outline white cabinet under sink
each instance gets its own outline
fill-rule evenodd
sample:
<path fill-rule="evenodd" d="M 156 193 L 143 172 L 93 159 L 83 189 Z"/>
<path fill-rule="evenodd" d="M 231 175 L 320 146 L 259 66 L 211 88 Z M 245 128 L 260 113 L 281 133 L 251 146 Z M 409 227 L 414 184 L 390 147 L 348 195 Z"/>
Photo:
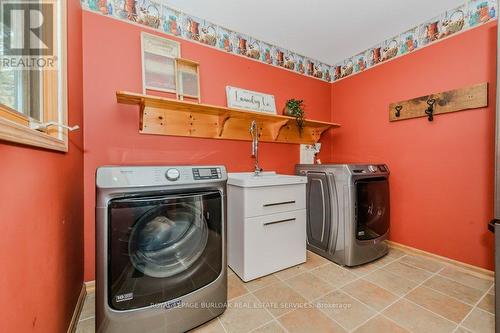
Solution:
<path fill-rule="evenodd" d="M 249 281 L 304 262 L 306 258 L 306 188 L 307 178 L 296 176 L 278 175 L 272 172 L 264 172 L 257 176 L 252 173 L 233 173 L 228 175 L 228 211 L 227 222 L 228 246 L 227 251 L 228 263 L 232 270 L 244 281 Z"/>

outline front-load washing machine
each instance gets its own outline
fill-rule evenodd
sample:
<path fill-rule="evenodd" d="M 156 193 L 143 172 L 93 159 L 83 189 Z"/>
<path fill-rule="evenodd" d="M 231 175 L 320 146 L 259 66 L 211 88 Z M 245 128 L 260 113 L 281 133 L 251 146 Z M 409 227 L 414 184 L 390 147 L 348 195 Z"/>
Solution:
<path fill-rule="evenodd" d="M 223 166 L 154 166 L 150 167 L 102 167 L 97 170 L 96 183 L 96 331 L 128 333 L 185 332 L 223 313 L 226 307 L 227 295 L 227 276 L 225 231 L 227 174 Z"/>
<path fill-rule="evenodd" d="M 386 165 L 369 164 L 326 164 L 322 165 L 296 165 L 296 173 L 308 177 L 307 191 L 307 247 L 312 251 L 338 264 L 348 266 L 354 266 L 373 261 L 387 254 L 388 250 L 387 245 L 384 241 L 387 237 L 390 224 L 389 170 Z"/>

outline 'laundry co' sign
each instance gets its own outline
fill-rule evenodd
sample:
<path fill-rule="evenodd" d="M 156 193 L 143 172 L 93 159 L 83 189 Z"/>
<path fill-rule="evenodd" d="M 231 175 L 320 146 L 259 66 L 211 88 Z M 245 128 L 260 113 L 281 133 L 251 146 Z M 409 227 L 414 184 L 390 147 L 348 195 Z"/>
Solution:
<path fill-rule="evenodd" d="M 276 106 L 274 96 L 266 94 L 242 89 L 228 86 L 226 87 L 227 99 L 227 103 L 228 107 L 232 108 L 245 109 L 253 111 L 276 114 Z"/>

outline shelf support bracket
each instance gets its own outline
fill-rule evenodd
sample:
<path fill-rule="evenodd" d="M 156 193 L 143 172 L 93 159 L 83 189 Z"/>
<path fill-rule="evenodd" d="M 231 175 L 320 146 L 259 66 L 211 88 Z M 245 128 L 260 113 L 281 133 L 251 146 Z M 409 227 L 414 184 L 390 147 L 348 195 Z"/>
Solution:
<path fill-rule="evenodd" d="M 329 129 L 329 127 L 325 127 L 327 126 L 323 127 L 319 127 L 312 131 L 314 132 L 312 133 L 316 143 L 318 142 L 325 131 Z"/>
<path fill-rule="evenodd" d="M 229 112 L 226 112 L 218 116 L 218 136 L 221 137 L 223 133 L 225 126 L 228 120 L 231 118 Z"/>
<path fill-rule="evenodd" d="M 141 98 L 140 103 L 140 122 L 139 127 L 141 132 L 142 131 L 144 127 L 144 123 L 143 122 L 146 105 L 145 105 L 146 103 L 144 98 Z"/>
<path fill-rule="evenodd" d="M 289 120 L 287 119 L 285 120 L 284 120 L 274 123 L 271 130 L 272 137 L 274 141 L 278 141 L 277 140 L 282 130 L 289 122 Z"/>

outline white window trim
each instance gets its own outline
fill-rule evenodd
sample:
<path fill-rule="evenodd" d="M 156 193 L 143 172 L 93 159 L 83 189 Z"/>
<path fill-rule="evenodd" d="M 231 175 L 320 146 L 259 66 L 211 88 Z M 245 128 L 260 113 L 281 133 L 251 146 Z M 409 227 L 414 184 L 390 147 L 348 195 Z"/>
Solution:
<path fill-rule="evenodd" d="M 68 131 L 62 128 L 58 128 L 57 135 L 51 135 L 31 128 L 0 116 L 0 140 L 12 142 L 30 146 L 63 152 L 68 152 Z M 58 89 L 57 118 L 54 114 L 54 110 L 43 110 L 44 118 L 48 114 L 52 114 L 52 120 L 62 124 L 67 124 L 68 115 L 67 92 L 67 7 L 66 0 L 60 0 L 57 12 L 57 18 L 60 28 L 59 35 L 57 39 L 59 51 L 58 59 L 59 63 L 58 78 Z M 0 115 L 3 108 L 0 104 Z"/>

